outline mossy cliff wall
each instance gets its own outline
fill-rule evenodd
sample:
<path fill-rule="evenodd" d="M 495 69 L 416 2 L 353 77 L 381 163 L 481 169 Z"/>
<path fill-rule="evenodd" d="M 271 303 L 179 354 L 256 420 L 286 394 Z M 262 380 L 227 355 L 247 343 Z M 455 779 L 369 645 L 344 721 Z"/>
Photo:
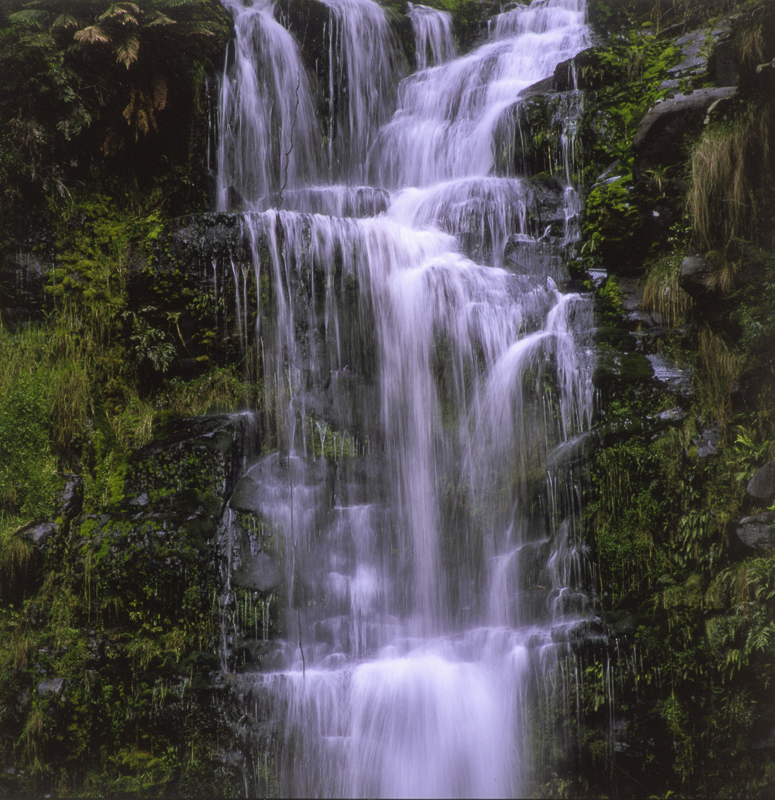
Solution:
<path fill-rule="evenodd" d="M 207 142 L 212 140 L 213 75 L 220 68 L 229 32 L 225 14 L 215 2 L 139 3 L 140 47 L 133 62 L 106 3 L 80 4 L 69 21 L 42 3 L 7 2 L 0 17 L 2 75 L 27 75 L 24 93 L 9 79 L 0 92 L 0 176 L 2 180 L 0 378 L 0 745 L 2 792 L 20 794 L 238 795 L 249 748 L 239 737 L 237 691 L 222 663 L 262 657 L 261 644 L 277 633 L 281 579 L 273 565 L 278 542 L 236 498 L 237 557 L 223 548 L 224 507 L 254 455 L 276 449 L 277 416 L 263 383 L 253 332 L 257 309 L 271 306 L 273 271 L 254 268 L 253 254 L 270 263 L 265 239 L 250 236 L 240 215 L 210 214 Z M 597 419 L 584 448 L 586 533 L 595 565 L 589 581 L 609 637 L 607 650 L 580 654 L 579 715 L 567 722 L 578 747 L 556 757 L 557 770 L 539 790 L 546 796 L 766 796 L 772 792 L 775 710 L 771 696 L 775 650 L 775 438 L 774 289 L 775 17 L 769 2 L 589 1 L 595 43 L 503 117 L 497 137 L 498 168 L 510 174 L 543 172 L 537 187 L 572 178 L 584 193 L 583 233 L 571 266 L 574 289 L 595 293 L 598 305 Z M 328 69 L 314 2 L 280 3 L 313 68 Z M 314 414 L 334 432 L 330 463 L 362 423 L 347 414 L 348 376 L 341 376 L 341 396 L 315 398 Z M 449 1 L 462 49 L 478 41 L 489 8 Z M 316 311 L 303 266 L 294 264 L 289 285 L 300 324 Z M 581 112 L 569 158 L 558 166 L 562 113 L 570 102 Z M 237 574 L 248 550 L 264 564 L 260 585 Z M 101 17 L 105 42 L 74 39 Z M 403 6 L 395 6 L 396 26 L 411 58 Z M 261 792 L 274 788 L 270 759 L 261 762 Z M 332 289 L 343 299 L 358 294 L 343 280 Z M 366 373 L 368 342 L 352 350 Z"/>

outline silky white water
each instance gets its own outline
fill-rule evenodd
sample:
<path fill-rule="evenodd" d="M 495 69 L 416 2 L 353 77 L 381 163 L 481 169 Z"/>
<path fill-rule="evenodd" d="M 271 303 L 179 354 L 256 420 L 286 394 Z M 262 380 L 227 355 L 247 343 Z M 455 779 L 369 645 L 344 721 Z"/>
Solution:
<path fill-rule="evenodd" d="M 536 775 L 535 714 L 567 648 L 592 616 L 587 597 L 572 464 L 563 455 L 588 427 L 592 413 L 592 312 L 586 296 L 562 291 L 563 267 L 546 255 L 571 244 L 577 203 L 570 182 L 556 191 L 566 222 L 560 236 L 536 229 L 530 214 L 542 200 L 530 180 L 494 174 L 493 131 L 523 90 L 587 45 L 583 0 L 541 0 L 491 19 L 488 40 L 469 54 L 456 58 L 448 15 L 414 5 L 415 71 L 411 76 L 385 9 L 370 0 L 322 0 L 328 11 L 328 86 L 318 87 L 329 111 L 326 123 L 316 118 L 313 88 L 294 38 L 274 20 L 271 5 L 224 2 L 234 16 L 237 39 L 222 82 L 219 204 L 225 210 L 237 194 L 246 236 L 253 242 L 252 276 L 234 263 L 239 335 L 262 380 L 263 410 L 279 449 L 251 465 L 241 483 L 241 503 L 278 537 L 283 580 L 280 641 L 236 629 L 235 637 L 261 655 L 235 677 L 251 720 L 269 719 L 280 792 L 293 796 L 488 797 L 524 795 Z M 245 791 L 262 793 L 259 761 Z M 230 550 L 229 570 L 246 569 Z M 506 258 L 509 246 L 519 254 L 519 265 Z"/>

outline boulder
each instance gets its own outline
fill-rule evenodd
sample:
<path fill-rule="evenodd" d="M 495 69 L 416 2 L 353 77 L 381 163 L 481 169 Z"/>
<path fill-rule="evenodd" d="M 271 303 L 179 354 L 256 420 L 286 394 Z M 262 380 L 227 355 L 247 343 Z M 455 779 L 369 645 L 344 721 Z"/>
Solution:
<path fill-rule="evenodd" d="M 59 528 L 56 523 L 49 521 L 39 521 L 30 523 L 19 530 L 17 535 L 23 538 L 41 551 L 45 550 L 48 543 L 58 532 Z"/>
<path fill-rule="evenodd" d="M 682 162 L 685 157 L 684 146 L 688 137 L 697 133 L 701 128 L 709 110 L 718 101 L 731 99 L 736 93 L 736 87 L 722 87 L 711 89 L 701 89 L 686 95 L 679 94 L 672 98 L 659 102 L 649 110 L 641 122 L 634 137 L 632 147 L 634 155 L 633 175 L 640 180 L 651 169 L 658 166 L 675 166 Z"/>
<path fill-rule="evenodd" d="M 775 500 L 775 461 L 771 461 L 756 471 L 750 480 L 746 488 L 746 494 L 763 505 L 769 504 Z"/>
<path fill-rule="evenodd" d="M 759 554 L 766 555 L 775 550 L 775 514 L 767 513 L 748 517 L 741 519 L 734 530 L 738 539 L 746 548 Z"/>
<path fill-rule="evenodd" d="M 671 394 L 689 399 L 693 393 L 691 369 L 681 367 L 666 357 L 660 354 L 652 354 L 647 356 L 653 370 L 654 376 Z"/>
<path fill-rule="evenodd" d="M 691 440 L 697 451 L 697 457 L 701 459 L 716 455 L 721 442 L 721 436 L 722 432 L 720 423 L 715 423 L 714 425 L 703 430 L 700 436 L 695 437 Z"/>
<path fill-rule="evenodd" d="M 60 695 L 64 688 L 65 682 L 64 678 L 55 678 L 41 682 L 37 687 L 37 694 L 42 697 L 49 695 Z"/>

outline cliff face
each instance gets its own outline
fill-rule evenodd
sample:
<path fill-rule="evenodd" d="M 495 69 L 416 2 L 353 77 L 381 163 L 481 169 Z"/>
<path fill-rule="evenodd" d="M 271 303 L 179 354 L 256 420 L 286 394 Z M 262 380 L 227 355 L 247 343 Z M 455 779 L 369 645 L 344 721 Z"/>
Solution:
<path fill-rule="evenodd" d="M 254 455 L 275 448 L 270 389 L 254 382 L 246 353 L 257 348 L 248 296 L 268 306 L 275 278 L 253 269 L 252 254 L 283 240 L 282 229 L 257 236 L 234 214 L 210 214 L 206 148 L 212 91 L 204 75 L 219 68 L 228 30 L 219 6 L 189 1 L 174 22 L 164 23 L 165 3 L 124 4 L 146 38 L 189 24 L 188 35 L 167 41 L 169 62 L 140 63 L 150 46 L 122 64 L 118 23 L 96 2 L 71 22 L 30 4 L 8 7 L 0 21 L 3 72 L 34 74 L 23 95 L 7 81 L 0 102 L 3 189 L 0 357 L 0 543 L 0 712 L 6 792 L 219 794 L 240 791 L 249 760 L 256 793 L 276 790 L 271 760 L 244 744 L 238 689 L 221 667 L 263 657 L 262 644 L 278 633 L 276 542 L 241 508 L 231 553 L 223 546 L 224 507 Z M 775 543 L 774 322 L 775 15 L 769 3 L 594 3 L 588 7 L 597 40 L 504 117 L 496 137 L 496 160 L 508 174 L 535 174 L 535 225 L 561 226 L 555 203 L 562 180 L 584 187 L 582 237 L 571 260 L 571 286 L 597 297 L 598 415 L 577 455 L 585 475 L 583 528 L 593 560 L 592 589 L 607 636 L 605 649 L 581 652 L 573 751 L 557 755 L 543 795 L 647 796 L 671 791 L 694 796 L 761 796 L 772 790 Z M 353 344 L 353 369 L 309 401 L 331 428 L 330 460 L 345 452 L 348 432 L 363 425 L 350 414 L 355 373 L 369 375 L 369 342 Z M 309 36 L 309 67 L 327 69 L 314 2 L 281 5 L 298 37 Z M 484 11 L 465 2 L 449 4 L 466 47 L 482 35 Z M 570 102 L 582 105 L 570 158 L 557 168 L 561 110 Z M 294 312 L 301 324 L 320 310 L 299 291 Z M 103 16 L 105 42 L 76 36 Z M 345 302 L 356 290 L 340 274 L 334 290 Z M 401 7 L 395 29 L 411 51 Z"/>

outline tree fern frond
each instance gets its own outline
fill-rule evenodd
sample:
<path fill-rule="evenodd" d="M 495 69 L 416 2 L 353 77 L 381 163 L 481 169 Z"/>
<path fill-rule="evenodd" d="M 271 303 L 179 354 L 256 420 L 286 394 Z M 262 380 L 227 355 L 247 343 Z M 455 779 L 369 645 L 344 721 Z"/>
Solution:
<path fill-rule="evenodd" d="M 66 12 L 59 15 L 53 22 L 50 29 L 62 28 L 65 29 L 72 27 L 78 27 L 80 23 L 72 14 Z"/>
<path fill-rule="evenodd" d="M 111 41 L 111 37 L 110 34 L 98 25 L 93 25 L 75 32 L 74 38 L 76 41 L 84 43 L 92 43 L 99 42 L 106 43 Z"/>
<path fill-rule="evenodd" d="M 150 131 L 152 119 L 145 108 L 140 108 L 137 110 L 136 121 L 136 128 L 135 141 L 139 138 L 140 133 L 144 135 Z"/>
<path fill-rule="evenodd" d="M 161 0 L 157 3 L 160 7 L 171 8 L 178 8 L 184 6 L 205 8 L 209 6 L 206 0 Z"/>
<path fill-rule="evenodd" d="M 216 34 L 211 29 L 201 23 L 190 23 L 180 26 L 180 32 L 184 35 L 190 36 L 191 35 L 195 35 L 212 36 Z"/>
<path fill-rule="evenodd" d="M 138 97 L 138 93 L 136 89 L 132 88 L 130 96 L 130 101 L 124 109 L 122 113 L 128 124 L 131 124 L 131 121 L 134 115 L 137 104 Z"/>
<path fill-rule="evenodd" d="M 138 25 L 136 17 L 143 12 L 137 4 L 129 2 L 120 2 L 111 4 L 106 11 L 97 18 L 98 22 L 112 18 L 124 17 L 133 23 Z"/>
<path fill-rule="evenodd" d="M 123 64 L 127 69 L 137 60 L 140 44 L 139 36 L 130 35 L 117 44 L 115 49 L 117 62 Z"/>
<path fill-rule="evenodd" d="M 153 20 L 145 25 L 146 27 L 157 26 L 165 26 L 173 24 L 176 24 L 176 21 L 168 17 L 159 11 L 155 11 Z"/>
<path fill-rule="evenodd" d="M 14 25 L 22 25 L 41 29 L 43 28 L 48 14 L 42 10 L 26 9 L 10 14 L 7 19 Z"/>
<path fill-rule="evenodd" d="M 152 86 L 153 108 L 159 111 L 163 110 L 166 106 L 168 93 L 168 86 L 164 76 L 158 75 L 154 78 Z"/>

